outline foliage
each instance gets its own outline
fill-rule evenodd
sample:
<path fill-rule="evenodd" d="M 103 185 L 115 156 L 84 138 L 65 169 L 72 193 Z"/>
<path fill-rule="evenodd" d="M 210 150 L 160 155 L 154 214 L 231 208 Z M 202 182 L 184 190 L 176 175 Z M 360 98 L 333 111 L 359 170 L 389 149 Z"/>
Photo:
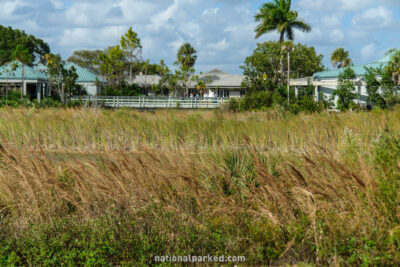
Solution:
<path fill-rule="evenodd" d="M 175 63 L 175 65 L 179 66 L 179 70 L 177 70 L 174 77 L 172 77 L 176 80 L 174 81 L 175 85 L 178 85 L 179 81 L 183 83 L 183 87 L 185 91 L 185 95 L 187 96 L 189 95 L 188 86 L 189 81 L 190 77 L 195 71 L 194 66 L 197 59 L 197 54 L 196 56 L 197 51 L 188 43 L 184 43 L 178 50 L 177 55 L 177 59 Z M 181 95 L 182 95 L 182 91 L 181 93 L 179 89 L 177 92 Z"/>
<path fill-rule="evenodd" d="M 396 52 L 392 52 L 392 57 L 390 61 L 385 70 L 386 70 L 386 72 L 391 74 L 392 81 L 397 85 L 400 86 L 400 50 L 396 50 Z"/>
<path fill-rule="evenodd" d="M 50 83 L 51 82 L 52 86 L 52 90 L 56 92 L 64 104 L 66 101 L 65 87 L 63 85 L 64 76 L 63 78 L 64 64 L 65 64 L 60 55 L 47 54 L 45 57 L 46 58 L 47 66 L 47 72 Z"/>
<path fill-rule="evenodd" d="M 30 54 L 28 49 L 23 47 L 22 45 L 17 45 L 13 53 L 13 59 L 14 59 L 20 62 L 24 65 L 28 65 L 29 63 L 33 61 L 33 56 Z"/>
<path fill-rule="evenodd" d="M 166 64 L 165 66 L 164 60 L 161 60 L 159 65 L 157 65 L 157 71 L 160 77 L 159 83 L 157 88 L 156 93 L 163 95 L 168 95 L 168 94 L 170 90 L 169 83 L 168 83 L 171 78 L 171 74 L 170 70 Z"/>
<path fill-rule="evenodd" d="M 138 96 L 142 94 L 142 90 L 137 84 L 133 84 L 131 85 L 124 81 L 123 80 L 120 84 L 112 86 L 108 86 L 102 89 L 102 95 L 107 96 Z"/>
<path fill-rule="evenodd" d="M 342 68 L 344 67 L 348 67 L 350 66 L 352 61 L 351 60 L 349 57 L 349 52 L 344 50 L 344 48 L 338 48 L 334 50 L 331 56 L 331 61 L 334 67 Z"/>
<path fill-rule="evenodd" d="M 133 65 L 133 73 L 137 74 L 141 72 L 143 73 L 145 69 L 147 75 L 161 75 L 160 70 L 160 65 L 158 64 L 153 64 L 147 61 L 147 60 L 145 61 L 135 61 Z M 163 63 L 164 65 L 166 64 L 164 63 Z"/>
<path fill-rule="evenodd" d="M 337 89 L 333 91 L 332 98 L 338 97 L 337 104 L 338 105 L 336 105 L 339 110 L 344 111 L 352 107 L 353 100 L 356 99 L 357 95 L 354 91 L 355 89 L 353 80 L 357 77 L 353 69 L 348 67 L 343 70 L 339 76 Z"/>
<path fill-rule="evenodd" d="M 63 82 L 65 89 L 65 90 L 69 96 L 72 96 L 75 90 L 76 86 L 77 88 L 76 81 L 79 77 L 77 73 L 76 74 L 76 69 L 74 66 L 70 66 L 72 67 L 68 69 L 64 68 L 62 73 L 63 77 Z M 77 91 L 80 91 L 81 87 L 80 89 L 79 87 Z"/>
<path fill-rule="evenodd" d="M 367 93 L 368 93 L 367 104 L 370 107 L 374 107 L 385 108 L 387 107 L 385 99 L 382 96 L 379 91 L 381 86 L 381 83 L 377 80 L 377 76 L 382 76 L 382 70 L 380 69 L 367 68 L 365 77 Z"/>
<path fill-rule="evenodd" d="M 104 52 L 100 50 L 92 50 L 94 51 L 88 50 L 81 50 L 77 51 L 74 51 L 72 55 L 67 59 L 67 62 L 71 62 L 76 64 L 77 65 L 87 69 L 96 74 L 100 74 L 98 68 L 95 63 L 95 62 L 99 60 L 99 55 Z"/>
<path fill-rule="evenodd" d="M 133 63 L 135 59 L 137 60 L 138 53 L 141 51 L 142 45 L 141 47 L 141 42 L 137 34 L 137 33 L 132 30 L 131 26 L 128 31 L 121 37 L 121 41 L 120 42 L 122 48 L 127 55 L 129 59 L 129 63 L 130 67 L 129 71 L 130 75 L 130 81 L 132 84 L 133 78 Z"/>
<path fill-rule="evenodd" d="M 397 94 L 399 90 L 399 86 L 396 79 L 397 75 L 396 68 L 396 54 L 400 54 L 397 50 L 393 50 L 388 53 L 394 56 L 386 67 L 380 66 L 382 67 L 374 69 L 372 68 L 366 68 L 366 73 L 365 77 L 367 90 L 369 96 L 368 99 L 368 105 L 371 107 L 376 106 L 380 108 L 391 108 L 395 106 L 400 103 L 400 99 Z"/>
<path fill-rule="evenodd" d="M 184 43 L 179 49 L 177 53 L 177 60 L 175 64 L 180 66 L 182 67 L 183 66 L 189 69 L 189 68 L 193 68 L 197 59 L 197 54 L 196 56 L 197 51 L 188 43 Z"/>
<path fill-rule="evenodd" d="M 25 32 L 17 29 L 13 29 L 10 27 L 5 27 L 0 25 L 0 65 L 4 65 L 6 63 L 11 61 L 15 58 L 13 54 L 15 50 L 26 51 L 29 56 L 25 58 L 28 60 L 23 60 L 24 64 L 31 65 L 35 62 L 40 61 L 44 55 L 50 53 L 50 49 L 47 43 L 40 39 L 34 37 L 34 36 L 26 34 Z"/>
<path fill-rule="evenodd" d="M 260 36 L 269 32 L 277 30 L 280 35 L 280 42 L 284 42 L 285 34 L 289 40 L 294 40 L 294 30 L 299 30 L 305 32 L 311 32 L 311 26 L 305 23 L 305 22 L 298 18 L 298 12 L 291 10 L 291 0 L 273 0 L 273 1 L 263 4 L 256 15 L 255 19 L 259 24 L 256 28 L 256 38 L 260 37 Z"/>
<path fill-rule="evenodd" d="M 320 112 L 329 107 L 322 102 L 316 102 L 313 98 L 312 91 L 310 95 L 307 91 L 299 93 L 299 99 L 296 99 L 292 93 L 291 98 L 291 102 L 288 107 L 286 98 L 287 94 L 285 86 L 281 86 L 274 91 L 264 91 L 256 92 L 251 94 L 247 94 L 244 98 L 238 99 L 232 97 L 228 103 L 228 110 L 234 111 L 234 112 L 250 110 L 267 110 L 274 107 L 283 107 L 293 114 L 297 114 L 301 112 L 309 113 Z"/>
<path fill-rule="evenodd" d="M 86 93 L 81 87 L 76 84 L 76 81 L 79 77 L 74 66 L 67 68 L 65 67 L 65 63 L 62 59 L 60 55 L 47 54 L 46 56 L 47 66 L 48 70 L 47 71 L 49 79 L 52 84 L 53 90 L 57 93 L 60 98 L 62 103 L 66 103 L 67 97 L 77 93 L 80 95 L 84 95 Z"/>
<path fill-rule="evenodd" d="M 95 61 L 95 64 L 99 66 L 100 73 L 104 76 L 110 85 L 113 86 L 120 84 L 121 81 L 124 80 L 123 70 L 124 68 L 124 53 L 121 49 L 119 45 L 108 48 L 107 51 L 99 55 L 99 59 Z"/>
<path fill-rule="evenodd" d="M 284 74 L 280 72 L 281 66 L 281 60 L 283 63 L 283 69 L 287 69 L 287 53 L 281 53 L 282 49 L 282 44 L 278 42 L 274 42 L 270 41 L 265 43 L 257 44 L 257 47 L 251 56 L 247 57 L 242 67 L 246 79 L 243 85 L 245 87 L 251 92 L 266 90 L 273 91 L 276 85 L 284 84 L 287 79 Z M 291 53 L 291 77 L 296 78 L 312 76 L 315 72 L 322 71 L 324 68 L 322 63 L 323 55 L 317 55 L 314 48 L 300 44 L 296 44 L 293 51 Z"/>

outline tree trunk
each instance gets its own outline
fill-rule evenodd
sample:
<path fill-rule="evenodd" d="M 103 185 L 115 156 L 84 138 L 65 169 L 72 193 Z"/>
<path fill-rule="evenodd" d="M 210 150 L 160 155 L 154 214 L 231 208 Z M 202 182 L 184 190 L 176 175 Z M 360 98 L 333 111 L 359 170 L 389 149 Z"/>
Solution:
<path fill-rule="evenodd" d="M 185 85 L 186 93 L 186 97 L 189 97 L 188 82 L 188 75 L 186 72 L 185 77 Z"/>
<path fill-rule="evenodd" d="M 284 37 L 285 32 L 281 32 L 280 37 L 280 43 L 283 43 L 285 38 Z"/>
<path fill-rule="evenodd" d="M 132 74 L 133 70 L 133 66 L 132 68 L 133 62 L 133 51 L 131 50 L 130 65 L 130 83 L 132 86 L 133 78 L 133 72 Z"/>

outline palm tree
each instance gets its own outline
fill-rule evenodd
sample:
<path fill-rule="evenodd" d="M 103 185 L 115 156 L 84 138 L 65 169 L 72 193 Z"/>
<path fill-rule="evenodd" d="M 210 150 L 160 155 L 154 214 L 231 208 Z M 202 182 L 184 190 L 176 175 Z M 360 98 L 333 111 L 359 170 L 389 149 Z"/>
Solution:
<path fill-rule="evenodd" d="M 349 57 L 349 52 L 344 50 L 344 48 L 339 48 L 335 49 L 331 56 L 331 61 L 334 67 L 336 67 L 341 68 L 350 66 L 350 65 L 352 61 Z"/>
<path fill-rule="evenodd" d="M 184 43 L 179 49 L 177 55 L 177 61 L 176 63 L 186 67 L 191 68 L 193 67 L 197 59 L 197 54 L 196 56 L 197 51 L 189 44 L 191 43 Z"/>
<path fill-rule="evenodd" d="M 280 35 L 280 41 L 282 44 L 285 40 L 285 35 L 290 40 L 294 41 L 294 30 L 296 29 L 305 32 L 310 32 L 312 28 L 302 20 L 298 18 L 298 12 L 291 10 L 291 0 L 274 0 L 273 2 L 269 2 L 262 5 L 255 17 L 256 22 L 259 22 L 259 24 L 256 28 L 256 38 L 258 38 L 264 34 L 276 30 Z"/>
<path fill-rule="evenodd" d="M 197 51 L 192 47 L 190 43 L 184 43 L 179 49 L 177 53 L 177 60 L 174 65 L 180 65 L 180 68 L 184 75 L 184 80 L 185 84 L 184 85 L 186 89 L 186 93 L 187 97 L 189 95 L 188 84 L 189 77 L 191 73 L 195 73 L 193 68 L 197 59 L 197 54 L 196 56 Z"/>

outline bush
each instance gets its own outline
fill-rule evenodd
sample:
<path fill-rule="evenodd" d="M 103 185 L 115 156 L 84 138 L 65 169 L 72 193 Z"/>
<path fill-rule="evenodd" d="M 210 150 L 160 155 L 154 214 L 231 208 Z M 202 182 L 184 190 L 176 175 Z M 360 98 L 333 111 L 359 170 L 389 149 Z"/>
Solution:
<path fill-rule="evenodd" d="M 40 102 L 39 107 L 45 108 L 54 107 L 58 107 L 62 106 L 62 103 L 59 101 L 57 101 L 52 98 L 46 98 L 44 99 Z"/>
<path fill-rule="evenodd" d="M 125 82 L 123 82 L 119 85 L 111 86 L 107 87 L 102 90 L 102 95 L 107 96 L 138 96 L 142 94 L 142 89 L 136 84 L 134 84 L 130 85 Z"/>
<path fill-rule="evenodd" d="M 296 104 L 290 104 L 289 109 L 290 112 L 294 114 L 298 114 L 302 109 L 302 107 L 300 105 Z"/>
<path fill-rule="evenodd" d="M 244 110 L 254 110 L 264 108 L 268 108 L 272 106 L 273 102 L 272 93 L 269 91 L 260 91 L 262 92 L 258 92 L 248 95 L 244 97 L 242 106 Z"/>
<path fill-rule="evenodd" d="M 232 111 L 237 112 L 240 110 L 240 104 L 241 100 L 236 98 L 230 98 L 229 102 L 228 103 L 228 110 Z"/>
<path fill-rule="evenodd" d="M 395 106 L 400 104 L 400 97 L 393 95 L 391 95 L 386 98 L 386 103 L 388 108 L 394 108 Z"/>
<path fill-rule="evenodd" d="M 299 106 L 301 111 L 307 112 L 309 113 L 320 112 L 324 108 L 322 103 L 320 103 L 316 101 L 310 97 L 305 97 L 297 102 Z"/>

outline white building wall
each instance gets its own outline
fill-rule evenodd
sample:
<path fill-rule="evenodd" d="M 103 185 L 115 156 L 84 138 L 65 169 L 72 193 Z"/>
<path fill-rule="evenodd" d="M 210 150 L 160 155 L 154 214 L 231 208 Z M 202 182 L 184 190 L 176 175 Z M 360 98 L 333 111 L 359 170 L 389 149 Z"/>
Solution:
<path fill-rule="evenodd" d="M 366 105 L 367 103 L 367 99 L 368 95 L 367 91 L 366 86 L 362 85 L 358 86 L 357 84 L 354 89 L 354 91 L 357 95 L 356 100 L 355 98 L 355 103 L 362 105 Z M 331 101 L 331 98 L 333 93 L 337 88 L 337 86 L 320 86 L 318 87 L 320 95 L 319 101 L 326 100 Z M 338 98 L 337 96 L 336 96 L 333 101 L 335 107 L 337 102 Z"/>
<path fill-rule="evenodd" d="M 87 95 L 95 96 L 100 94 L 100 90 L 98 86 L 94 83 L 77 83 L 77 84 L 82 86 L 86 91 L 89 94 Z"/>
<path fill-rule="evenodd" d="M 235 90 L 231 90 L 229 94 L 230 98 L 240 98 L 241 96 L 241 91 L 239 90 L 240 91 Z"/>

